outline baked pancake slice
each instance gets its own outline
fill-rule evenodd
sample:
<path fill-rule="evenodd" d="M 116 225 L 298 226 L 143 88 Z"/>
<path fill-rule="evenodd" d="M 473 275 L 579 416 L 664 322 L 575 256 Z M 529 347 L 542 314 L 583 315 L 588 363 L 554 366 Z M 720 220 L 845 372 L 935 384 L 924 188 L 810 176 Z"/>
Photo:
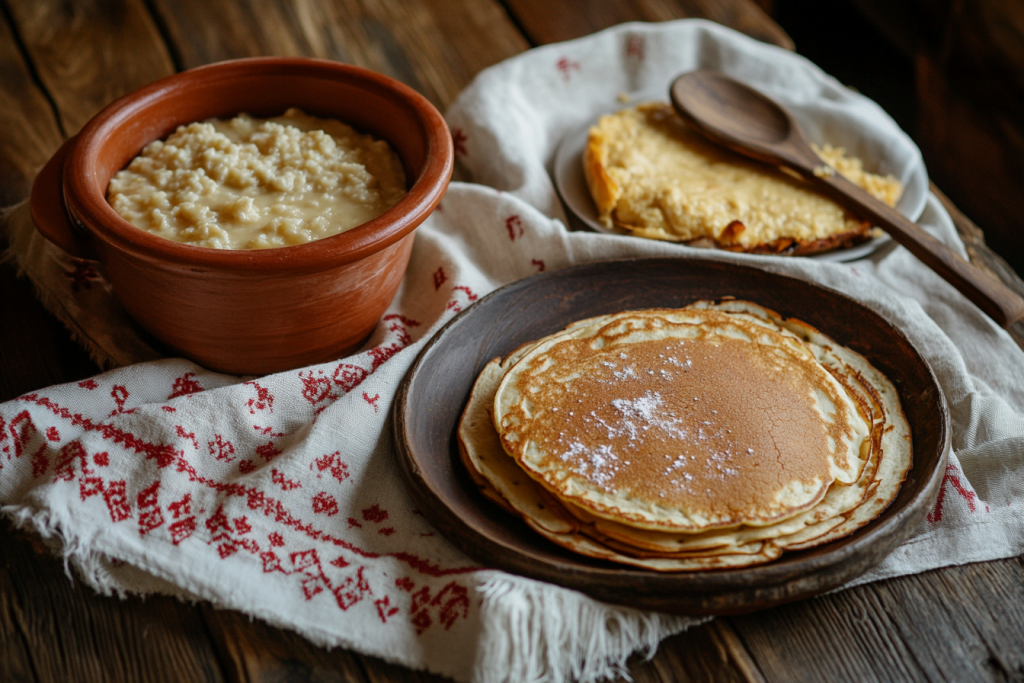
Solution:
<path fill-rule="evenodd" d="M 667 103 L 651 102 L 601 118 L 590 131 L 583 157 L 584 174 L 601 222 L 608 227 L 624 229 L 637 236 L 756 253 L 789 253 L 800 255 L 849 246 L 868 237 L 870 225 L 858 219 L 830 199 L 808 188 L 803 181 L 771 166 L 754 162 L 708 141 L 692 131 Z M 892 207 L 903 191 L 897 179 L 865 172 L 859 160 L 845 156 L 843 150 L 826 145 L 817 150 L 823 161 Z"/>

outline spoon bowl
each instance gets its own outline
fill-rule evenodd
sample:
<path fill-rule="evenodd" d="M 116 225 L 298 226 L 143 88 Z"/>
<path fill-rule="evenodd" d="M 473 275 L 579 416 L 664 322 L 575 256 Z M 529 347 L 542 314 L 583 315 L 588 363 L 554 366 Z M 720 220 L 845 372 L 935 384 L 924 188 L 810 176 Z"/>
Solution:
<path fill-rule="evenodd" d="M 780 105 L 760 92 L 721 73 L 705 70 L 697 70 L 679 76 L 670 87 L 670 98 L 677 112 L 694 130 L 711 140 L 747 157 L 794 171 L 817 190 L 834 200 L 852 213 L 882 228 L 926 265 L 950 283 L 1000 325 L 1007 327 L 1024 315 L 1024 299 L 965 260 L 917 225 L 840 175 L 816 155 L 795 119 Z"/>
<path fill-rule="evenodd" d="M 743 144 L 749 148 L 755 143 L 772 146 L 781 144 L 800 131 L 798 124 L 783 107 L 744 84 L 717 72 L 701 70 L 682 75 L 673 83 L 671 94 L 674 107 L 687 122 L 706 136 L 726 145 Z"/>

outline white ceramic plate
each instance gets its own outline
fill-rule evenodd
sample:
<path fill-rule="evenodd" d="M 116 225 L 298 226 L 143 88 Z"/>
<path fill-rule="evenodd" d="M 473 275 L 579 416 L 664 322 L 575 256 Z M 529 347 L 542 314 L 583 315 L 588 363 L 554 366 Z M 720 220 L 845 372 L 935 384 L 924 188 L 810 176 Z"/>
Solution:
<path fill-rule="evenodd" d="M 902 158 L 886 158 L 884 145 L 879 153 L 872 156 L 871 151 L 880 147 L 863 144 L 874 136 L 855 119 L 844 120 L 841 112 L 809 106 L 799 106 L 783 102 L 802 126 L 810 139 L 819 144 L 825 142 L 845 148 L 862 159 L 868 171 L 893 174 L 904 182 L 904 192 L 895 208 L 912 221 L 921 215 L 927 199 L 928 185 L 927 175 L 923 164 L 910 162 Z M 553 169 L 555 185 L 567 209 L 586 225 L 595 231 L 616 234 L 629 234 L 625 231 L 610 229 L 598 221 L 598 212 L 587 187 L 582 166 L 582 156 L 592 121 L 564 136 L 556 152 Z M 808 257 L 819 260 L 839 262 L 852 261 L 866 257 L 890 243 L 891 237 L 883 235 L 846 249 L 835 250 Z M 647 101 L 659 100 L 666 101 L 668 87 L 664 91 L 647 91 L 631 95 L 627 103 L 618 102 L 609 105 L 603 113 L 611 113 Z M 692 248 L 681 244 L 680 248 Z"/>

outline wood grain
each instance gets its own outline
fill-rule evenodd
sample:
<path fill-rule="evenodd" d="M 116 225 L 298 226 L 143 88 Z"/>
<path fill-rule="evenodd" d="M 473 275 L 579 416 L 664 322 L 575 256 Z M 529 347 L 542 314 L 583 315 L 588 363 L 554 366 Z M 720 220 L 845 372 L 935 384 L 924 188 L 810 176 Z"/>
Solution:
<path fill-rule="evenodd" d="M 445 107 L 479 70 L 524 50 L 528 46 L 498 4 L 490 0 L 472 0 L 456 3 L 434 0 L 416 3 L 393 0 L 374 2 L 367 0 L 305 0 L 293 3 L 276 0 L 153 0 L 183 69 L 224 59 L 264 55 L 301 55 L 345 61 L 387 74 L 420 91 L 437 106 Z"/>
<path fill-rule="evenodd" d="M 941 681 L 977 681 L 1020 680 L 1024 673 L 1024 571 L 1019 559 L 949 568 L 895 579 L 731 620 L 770 681 L 817 680 L 856 682 L 870 680 Z"/>
<path fill-rule="evenodd" d="M 55 103 L 63 132 L 69 136 L 74 134 L 100 109 L 118 97 L 156 79 L 173 73 L 173 65 L 155 24 L 141 0 L 81 0 L 71 3 L 58 0 L 6 0 L 21 39 L 47 92 Z"/>
<path fill-rule="evenodd" d="M 59 145 L 63 137 L 57 123 L 53 109 L 44 93 L 36 83 L 17 41 L 11 26 L 5 21 L 0 21 L 0 100 L 5 104 L 0 109 L 0 168 L 0 207 L 14 204 L 27 195 L 34 175 Z"/>
<path fill-rule="evenodd" d="M 23 534 L 13 532 L 5 519 L 0 525 L 0 545 L 4 553 L 0 582 L 4 597 L 0 628 L 12 628 L 27 652 L 33 678 L 41 683 L 72 681 L 137 681 L 141 683 L 172 683 L 185 680 L 221 681 L 220 668 L 198 613 L 188 605 L 167 597 L 133 598 L 121 601 L 102 596 L 80 587 L 66 575 L 61 562 L 52 557 L 36 553 Z M 20 658 L 15 666 L 24 668 L 25 660 Z"/>
<path fill-rule="evenodd" d="M 481 68 L 536 44 L 577 37 L 620 20 L 659 20 L 685 16 L 710 16 L 774 44 L 792 44 L 763 13 L 742 0 L 718 3 L 663 0 L 508 0 L 505 11 L 496 1 L 472 0 L 467 3 L 329 0 L 150 1 L 151 15 L 142 0 L 6 0 L 7 14 L 0 12 L 0 131 L 0 203 L 16 200 L 25 194 L 32 172 L 62 138 L 49 97 L 70 133 L 112 98 L 175 68 L 193 66 L 216 59 L 274 52 L 339 58 L 383 71 L 415 85 L 442 107 Z M 1016 559 L 907 577 L 737 619 L 723 619 L 665 640 L 652 662 L 634 661 L 630 671 L 637 681 L 755 681 L 895 679 L 918 680 L 1022 680 L 1020 610 L 1024 571 Z M 362 655 L 316 648 L 302 638 L 233 612 L 181 605 L 163 598 L 120 602 L 68 581 L 58 560 L 37 555 L 21 535 L 12 538 L 4 522 L 0 542 L 0 680 L 161 680 L 174 679 L 249 681 L 294 680 L 415 681 L 435 679 Z M 86 355 L 35 299 L 29 285 L 4 264 L 0 270 L 0 401 L 39 387 L 96 374 Z M 974 262 L 985 261 L 1008 282 L 986 245 L 968 240 Z M 940 651 L 967 635 L 970 643 L 949 656 Z M 7 17 L 24 40 L 29 61 L 18 50 Z M 946 667 L 964 664 L 964 677 Z M 267 4 L 280 7 L 258 15 Z"/>
<path fill-rule="evenodd" d="M 762 8 L 746 0 L 641 0 L 634 2 L 623 2 L 619 0 L 502 0 L 533 45 L 541 45 L 573 39 L 625 22 L 634 21 L 656 22 L 684 18 L 706 18 L 735 29 L 759 40 L 793 50 L 793 42 L 785 32 L 769 18 Z"/>
<path fill-rule="evenodd" d="M 661 643 L 655 656 L 648 663 L 636 656 L 629 673 L 637 683 L 674 683 L 679 682 L 706 683 L 762 683 L 763 678 L 726 619 L 718 619 L 666 639 Z"/>

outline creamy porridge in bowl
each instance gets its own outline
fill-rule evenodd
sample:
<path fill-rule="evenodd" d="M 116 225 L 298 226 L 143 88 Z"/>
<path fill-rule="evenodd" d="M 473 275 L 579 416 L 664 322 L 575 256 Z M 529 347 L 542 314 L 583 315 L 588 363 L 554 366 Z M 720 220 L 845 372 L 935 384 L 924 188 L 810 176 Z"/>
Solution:
<path fill-rule="evenodd" d="M 451 135 L 442 116 L 423 96 L 391 78 L 348 64 L 303 58 L 255 58 L 218 63 L 186 71 L 141 88 L 106 107 L 54 155 L 34 181 L 31 200 L 32 215 L 40 234 L 74 257 L 94 259 L 125 311 L 169 353 L 184 356 L 210 369 L 236 374 L 259 375 L 336 360 L 358 348 L 373 332 L 401 284 L 412 248 L 414 232 L 440 202 L 452 173 L 454 156 Z"/>
<path fill-rule="evenodd" d="M 374 219 L 406 195 L 405 174 L 400 159 L 387 142 L 359 132 L 340 121 L 310 116 L 293 107 L 280 116 L 263 120 L 242 114 L 228 120 L 214 119 L 182 126 L 165 139 L 154 141 L 111 179 L 106 197 L 116 212 L 135 226 L 169 240 L 216 249 L 261 249 L 302 244 L 340 233 Z"/>

